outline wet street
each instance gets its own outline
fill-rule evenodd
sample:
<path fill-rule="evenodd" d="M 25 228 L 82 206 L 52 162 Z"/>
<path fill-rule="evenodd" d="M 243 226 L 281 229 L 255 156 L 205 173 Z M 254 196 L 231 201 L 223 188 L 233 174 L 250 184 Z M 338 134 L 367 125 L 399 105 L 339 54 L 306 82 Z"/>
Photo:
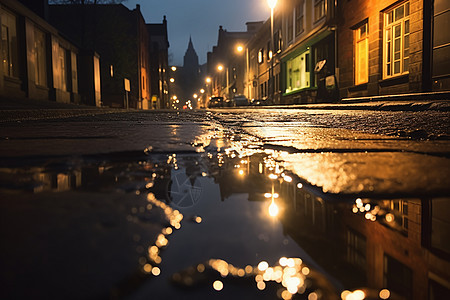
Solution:
<path fill-rule="evenodd" d="M 406 111 L 399 109 L 374 110 L 366 109 L 229 109 L 178 111 L 101 111 L 72 113 L 61 118 L 57 110 L 31 116 L 15 111 L 0 121 L 0 211 L 2 247 L 0 253 L 2 290 L 1 299 L 350 299 L 440 299 L 449 293 L 450 266 L 450 116 L 447 109 L 426 106 Z"/>

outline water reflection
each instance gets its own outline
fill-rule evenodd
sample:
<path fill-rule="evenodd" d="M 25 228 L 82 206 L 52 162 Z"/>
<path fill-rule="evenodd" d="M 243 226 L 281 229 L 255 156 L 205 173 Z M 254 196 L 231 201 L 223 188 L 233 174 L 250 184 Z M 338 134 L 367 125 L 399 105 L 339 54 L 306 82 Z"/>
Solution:
<path fill-rule="evenodd" d="M 147 203 L 143 211 L 159 210 L 167 223 L 155 236 L 155 240 L 142 242 L 146 245 L 144 253 L 136 263 L 143 274 L 158 281 L 154 284 L 143 281 L 135 291 L 135 299 L 144 298 L 150 294 L 180 296 L 176 289 L 181 287 L 183 297 L 193 299 L 207 295 L 214 297 L 218 294 L 243 293 L 251 298 L 312 299 L 440 299 L 449 293 L 450 279 L 450 221 L 449 198 L 424 199 L 343 198 L 321 193 L 283 168 L 282 162 L 275 159 L 287 154 L 261 148 L 250 139 L 237 141 L 221 133 L 211 139 L 213 143 L 197 142 L 203 152 L 196 154 L 148 154 L 134 161 L 109 159 L 80 161 L 27 168 L 0 168 L 3 189 L 37 193 L 77 191 L 111 192 L 146 196 Z M 193 250 L 185 247 L 195 244 L 204 248 Z M 215 202 L 213 191 L 216 187 L 220 199 Z M 143 213 L 136 207 L 133 214 Z M 207 260 L 203 258 L 201 251 L 208 255 Z M 191 290 L 192 286 L 206 291 Z"/>

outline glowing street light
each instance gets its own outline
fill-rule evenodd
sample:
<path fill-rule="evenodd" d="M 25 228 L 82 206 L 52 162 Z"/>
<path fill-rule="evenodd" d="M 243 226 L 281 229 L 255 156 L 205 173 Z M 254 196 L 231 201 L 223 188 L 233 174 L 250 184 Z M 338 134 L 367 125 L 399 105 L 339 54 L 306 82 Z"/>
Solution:
<path fill-rule="evenodd" d="M 174 78 L 170 78 L 170 82 L 173 83 L 175 82 L 175 79 Z"/>
<path fill-rule="evenodd" d="M 277 2 L 277 1 L 278 0 L 267 0 L 268 5 L 272 11 L 276 6 Z"/>
<path fill-rule="evenodd" d="M 244 49 L 244 47 L 242 45 L 238 45 L 236 48 L 236 49 L 238 52 L 242 52 Z"/>
<path fill-rule="evenodd" d="M 211 83 L 211 78 L 209 77 L 207 77 L 205 81 L 207 82 L 205 83 Z"/>
<path fill-rule="evenodd" d="M 172 65 L 171 70 L 175 72 L 177 69 L 177 67 L 176 66 L 173 66 Z"/>
<path fill-rule="evenodd" d="M 205 91 L 203 88 L 200 90 L 200 94 L 201 92 L 202 94 L 206 92 Z"/>
<path fill-rule="evenodd" d="M 193 94 L 193 98 L 196 99 L 198 98 L 198 95 L 197 94 Z"/>
<path fill-rule="evenodd" d="M 223 65 L 218 65 L 217 68 L 218 71 L 223 71 L 224 67 Z"/>

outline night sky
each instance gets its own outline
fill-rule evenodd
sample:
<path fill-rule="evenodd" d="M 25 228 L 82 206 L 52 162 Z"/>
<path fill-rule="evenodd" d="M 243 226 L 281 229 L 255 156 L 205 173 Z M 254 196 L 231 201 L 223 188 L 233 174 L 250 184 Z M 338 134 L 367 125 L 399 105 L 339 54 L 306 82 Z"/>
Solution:
<path fill-rule="evenodd" d="M 270 11 L 266 0 L 129 0 L 123 3 L 130 9 L 134 9 L 137 3 L 141 5 L 141 11 L 146 22 L 149 23 L 161 23 L 165 14 L 167 17 L 170 43 L 169 54 L 171 55 L 169 63 L 175 65 L 182 65 L 184 55 L 188 45 L 189 36 L 192 36 L 194 47 L 199 57 L 199 64 L 206 63 L 206 56 L 208 51 L 212 51 L 212 47 L 217 44 L 218 30 L 221 24 L 227 31 L 246 31 L 245 23 L 249 21 L 264 21 L 270 17 Z"/>

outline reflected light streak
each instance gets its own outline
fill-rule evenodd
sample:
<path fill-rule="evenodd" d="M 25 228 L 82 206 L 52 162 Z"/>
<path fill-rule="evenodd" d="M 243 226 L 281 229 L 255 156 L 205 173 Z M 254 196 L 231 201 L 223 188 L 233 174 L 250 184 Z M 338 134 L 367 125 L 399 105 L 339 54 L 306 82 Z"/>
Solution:
<path fill-rule="evenodd" d="M 279 208 L 278 207 L 274 201 L 273 199 L 271 203 L 269 206 L 269 214 L 271 217 L 275 217 L 277 216 L 279 212 Z"/>

